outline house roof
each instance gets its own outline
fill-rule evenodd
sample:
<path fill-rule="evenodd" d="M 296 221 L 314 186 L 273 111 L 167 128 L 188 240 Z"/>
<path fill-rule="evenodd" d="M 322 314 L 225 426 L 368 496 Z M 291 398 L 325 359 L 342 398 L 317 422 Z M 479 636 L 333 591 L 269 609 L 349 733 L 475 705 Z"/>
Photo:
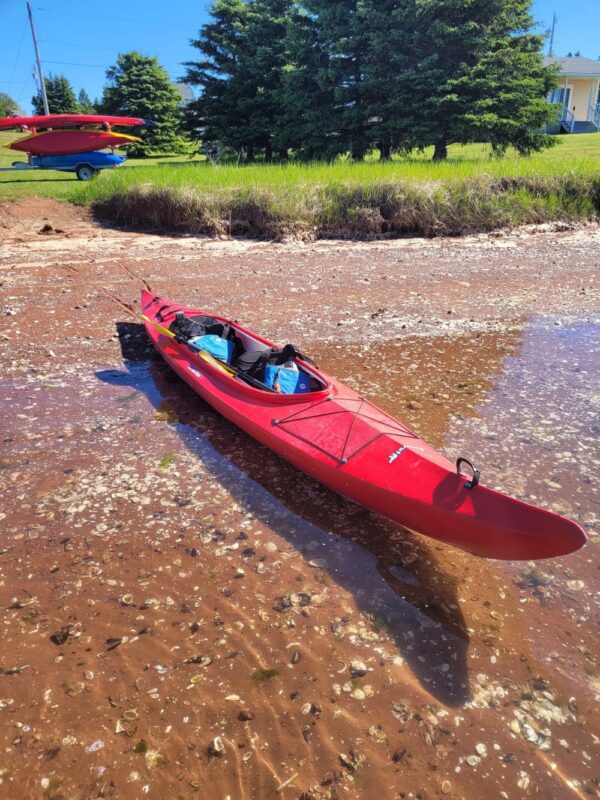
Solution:
<path fill-rule="evenodd" d="M 600 62 L 589 58 L 577 56 L 561 57 L 555 57 L 551 56 L 544 58 L 544 62 L 547 66 L 553 64 L 559 67 L 561 74 L 573 77 L 600 77 Z"/>
<path fill-rule="evenodd" d="M 172 82 L 171 85 L 178 91 L 181 96 L 183 102 L 187 103 L 194 99 L 193 91 L 190 85 L 186 83 L 182 82 Z"/>

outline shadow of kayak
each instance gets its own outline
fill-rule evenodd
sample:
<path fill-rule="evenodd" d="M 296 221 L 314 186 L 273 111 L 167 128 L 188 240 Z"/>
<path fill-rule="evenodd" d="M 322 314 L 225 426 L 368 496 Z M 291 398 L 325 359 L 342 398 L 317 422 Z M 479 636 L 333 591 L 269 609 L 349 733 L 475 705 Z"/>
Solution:
<path fill-rule="evenodd" d="M 456 580 L 440 569 L 432 549 L 422 538 L 344 498 L 300 472 L 227 421 L 199 397 L 166 365 L 149 342 L 142 324 L 118 323 L 117 328 L 126 369 L 122 371 L 108 370 L 96 373 L 97 378 L 114 386 L 131 388 L 143 393 L 154 407 L 168 410 L 181 441 L 248 512 L 283 537 L 309 560 L 319 558 L 331 579 L 352 594 L 360 610 L 370 616 L 374 630 L 385 628 L 424 689 L 447 706 L 461 706 L 470 699 L 467 671 L 468 632 L 458 604 Z"/>

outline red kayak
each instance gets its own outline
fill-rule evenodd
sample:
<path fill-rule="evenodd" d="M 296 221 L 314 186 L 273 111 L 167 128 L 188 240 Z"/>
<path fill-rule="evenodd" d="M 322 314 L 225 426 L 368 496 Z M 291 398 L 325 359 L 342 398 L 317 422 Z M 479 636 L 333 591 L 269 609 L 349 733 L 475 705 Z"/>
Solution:
<path fill-rule="evenodd" d="M 191 316 L 207 313 L 168 301 L 143 290 L 142 307 L 148 336 L 166 361 L 189 386 L 220 413 L 251 436 L 312 477 L 350 499 L 413 530 L 482 557 L 510 560 L 540 559 L 563 555 L 581 548 L 586 542 L 586 533 L 572 520 L 530 505 L 481 485 L 477 469 L 467 459 L 459 459 L 456 466 L 420 439 L 404 425 L 360 395 L 301 359 L 296 359 L 300 369 L 309 375 L 316 389 L 306 394 L 281 394 L 252 386 L 214 361 L 208 361 L 183 342 L 175 341 L 168 329 L 179 311 Z M 248 352 L 273 347 L 272 343 L 231 321 L 213 314 L 213 318 L 231 326 Z"/>
<path fill-rule="evenodd" d="M 107 131 L 90 129 L 62 130 L 58 129 L 36 133 L 10 143 L 8 147 L 13 150 L 25 152 L 35 155 L 59 155 L 83 153 L 140 141 L 138 137 Z"/>
<path fill-rule="evenodd" d="M 80 127 L 99 127 L 109 125 L 128 127 L 132 126 L 147 127 L 152 126 L 156 123 L 141 118 L 133 117 L 97 115 L 68 114 L 47 115 L 26 117 L 16 117 L 0 118 L 0 130 L 24 127 L 39 129 L 58 129 Z"/>

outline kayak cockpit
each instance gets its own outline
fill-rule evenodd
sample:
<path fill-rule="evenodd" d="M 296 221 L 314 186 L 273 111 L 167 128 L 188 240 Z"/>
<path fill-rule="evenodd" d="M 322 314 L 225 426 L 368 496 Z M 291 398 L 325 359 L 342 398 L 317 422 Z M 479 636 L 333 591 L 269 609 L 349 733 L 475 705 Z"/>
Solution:
<path fill-rule="evenodd" d="M 236 392 L 261 401 L 275 404 L 288 403 L 310 403 L 323 400 L 331 394 L 332 384 L 319 370 L 309 357 L 304 355 L 291 344 L 281 348 L 230 319 L 217 316 L 208 317 L 199 311 L 161 303 L 159 298 L 152 298 L 144 307 L 146 321 L 154 326 L 155 332 L 171 339 L 168 349 L 174 355 L 177 350 L 189 364 L 189 369 L 219 380 Z"/>

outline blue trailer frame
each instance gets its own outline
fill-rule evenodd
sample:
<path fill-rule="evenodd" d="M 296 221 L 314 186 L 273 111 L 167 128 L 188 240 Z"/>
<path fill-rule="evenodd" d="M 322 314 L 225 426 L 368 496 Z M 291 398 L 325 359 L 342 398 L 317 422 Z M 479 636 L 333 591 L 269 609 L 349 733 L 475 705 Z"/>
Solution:
<path fill-rule="evenodd" d="M 113 152 L 94 151 L 75 154 L 55 155 L 29 155 L 28 162 L 13 162 L 13 166 L 6 170 L 48 169 L 69 172 L 74 172 L 79 180 L 91 180 L 100 170 L 118 167 L 124 163 L 127 157 Z"/>

